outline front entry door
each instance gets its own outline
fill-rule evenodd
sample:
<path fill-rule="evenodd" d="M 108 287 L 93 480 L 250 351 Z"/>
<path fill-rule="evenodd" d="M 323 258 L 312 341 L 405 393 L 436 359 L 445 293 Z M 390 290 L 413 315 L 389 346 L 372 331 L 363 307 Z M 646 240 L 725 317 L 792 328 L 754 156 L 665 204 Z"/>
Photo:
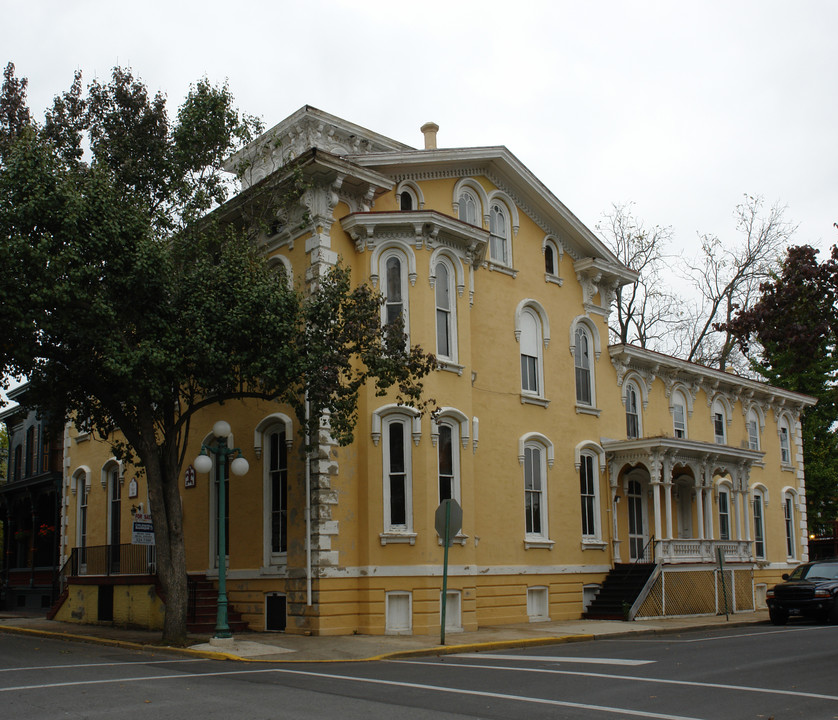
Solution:
<path fill-rule="evenodd" d="M 630 480 L 628 484 L 627 502 L 628 500 L 628 510 L 629 542 L 630 556 L 631 560 L 637 560 L 642 558 L 645 541 L 645 536 L 643 518 L 643 497 L 641 484 L 636 480 Z"/>

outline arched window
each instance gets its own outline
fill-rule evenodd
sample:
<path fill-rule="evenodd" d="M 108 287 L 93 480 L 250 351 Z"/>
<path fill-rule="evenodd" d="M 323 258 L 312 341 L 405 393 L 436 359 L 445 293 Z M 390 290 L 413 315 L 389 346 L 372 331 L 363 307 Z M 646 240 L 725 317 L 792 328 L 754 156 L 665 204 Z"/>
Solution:
<path fill-rule="evenodd" d="M 382 289 L 384 297 L 384 302 L 382 310 L 382 324 L 390 325 L 396 322 L 401 318 L 405 334 L 409 335 L 408 289 L 407 266 L 407 260 L 399 251 L 391 250 L 382 254 L 381 261 Z"/>
<path fill-rule="evenodd" d="M 115 461 L 111 461 L 103 470 L 103 481 L 106 487 L 108 499 L 108 515 L 107 526 L 109 553 L 109 564 L 111 572 L 118 573 L 119 569 L 121 537 L 121 481 L 119 464 Z"/>
<path fill-rule="evenodd" d="M 482 222 L 478 219 L 480 214 L 478 201 L 473 192 L 464 188 L 460 193 L 458 200 L 459 207 L 458 209 L 459 219 L 472 225 L 482 226 Z"/>
<path fill-rule="evenodd" d="M 460 460 L 459 423 L 449 419 L 439 420 L 437 445 L 438 457 L 439 502 L 446 499 L 454 499 L 460 502 Z"/>
<path fill-rule="evenodd" d="M 760 439 L 759 435 L 760 425 L 759 419 L 755 410 L 750 408 L 747 415 L 746 424 L 748 435 L 748 447 L 752 450 L 760 450 Z"/>
<path fill-rule="evenodd" d="M 754 554 L 757 559 L 764 559 L 766 556 L 765 539 L 765 526 L 764 522 L 765 512 L 765 499 L 762 490 L 755 490 L 753 494 L 753 511 L 754 533 Z"/>
<path fill-rule="evenodd" d="M 408 533 L 412 531 L 412 483 L 411 460 L 411 418 L 398 413 L 388 415 L 382 419 L 383 479 L 384 519 L 384 531 L 388 533 Z"/>
<path fill-rule="evenodd" d="M 411 193 L 407 190 L 403 190 L 399 195 L 399 209 L 402 211 L 411 211 L 415 209 L 415 202 L 413 197 Z"/>
<path fill-rule="evenodd" d="M 592 366 L 592 345 L 590 335 L 585 325 L 578 324 L 575 334 L 575 346 L 574 350 L 576 395 L 577 403 L 583 405 L 593 405 Z"/>
<path fill-rule="evenodd" d="M 672 392 L 671 401 L 671 407 L 673 418 L 673 433 L 675 438 L 687 438 L 687 404 L 684 396 L 678 389 Z"/>
<path fill-rule="evenodd" d="M 35 444 L 35 426 L 30 426 L 27 430 L 25 438 L 26 447 L 25 464 L 25 478 L 35 474 L 35 458 L 37 458 Z"/>
<path fill-rule="evenodd" d="M 721 401 L 717 399 L 712 403 L 712 415 L 714 435 L 714 440 L 716 444 L 727 444 L 726 432 L 727 418 L 725 408 Z"/>
<path fill-rule="evenodd" d="M 545 272 L 550 275 L 556 275 L 556 262 L 555 253 L 552 245 L 549 244 L 544 247 Z"/>
<path fill-rule="evenodd" d="M 583 541 L 599 540 L 600 536 L 599 507 L 599 499 L 597 477 L 597 458 L 593 453 L 583 452 L 580 457 L 579 474 Z"/>
<path fill-rule="evenodd" d="M 86 564 L 86 550 L 88 543 L 88 510 L 90 486 L 86 479 L 85 474 L 80 474 L 77 479 L 78 489 L 77 523 L 76 542 L 80 552 L 80 563 Z"/>
<path fill-rule="evenodd" d="M 524 446 L 525 517 L 526 536 L 537 538 L 548 538 L 547 517 L 546 484 L 546 466 L 545 449 L 539 444 L 530 442 Z"/>
<path fill-rule="evenodd" d="M 635 439 L 640 437 L 640 414 L 638 402 L 638 392 L 634 383 L 628 383 L 626 387 L 625 399 L 626 415 L 627 439 Z"/>
<path fill-rule="evenodd" d="M 796 549 L 795 514 L 795 500 L 794 496 L 790 491 L 783 494 L 783 505 L 784 521 L 786 540 L 787 558 L 790 559 L 796 558 Z"/>
<path fill-rule="evenodd" d="M 490 205 L 489 221 L 490 231 L 490 243 L 489 254 L 492 261 L 502 265 L 509 266 L 509 238 L 510 234 L 508 212 L 504 206 L 499 202 L 495 202 Z"/>
<path fill-rule="evenodd" d="M 542 357 L 543 337 L 540 319 L 532 308 L 526 307 L 520 313 L 520 335 L 521 385 L 523 393 L 537 396 L 543 396 L 543 366 Z"/>
<path fill-rule="evenodd" d="M 268 498 L 270 549 L 272 563 L 283 560 L 282 556 L 287 552 L 288 518 L 288 463 L 286 430 L 285 426 L 273 426 L 263 434 L 265 453 L 263 463 L 264 477 Z"/>
<path fill-rule="evenodd" d="M 779 423 L 778 429 L 779 433 L 781 463 L 784 465 L 791 465 L 791 454 L 790 425 L 786 417 L 782 417 Z"/>
<path fill-rule="evenodd" d="M 453 270 L 445 260 L 441 260 L 436 264 L 435 271 L 436 278 L 435 285 L 437 348 L 437 356 L 455 362 L 457 357 L 456 316 L 456 307 Z"/>

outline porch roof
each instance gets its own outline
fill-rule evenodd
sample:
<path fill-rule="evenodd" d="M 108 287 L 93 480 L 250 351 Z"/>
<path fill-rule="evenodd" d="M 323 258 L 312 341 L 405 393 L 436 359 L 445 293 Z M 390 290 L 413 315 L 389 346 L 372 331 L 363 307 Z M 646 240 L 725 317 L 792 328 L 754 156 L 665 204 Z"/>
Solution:
<path fill-rule="evenodd" d="M 608 461 L 643 464 L 648 466 L 649 461 L 660 462 L 666 458 L 672 466 L 680 464 L 688 466 L 705 465 L 723 469 L 731 467 L 748 468 L 755 463 L 762 463 L 765 452 L 712 443 L 664 436 L 655 437 L 626 440 L 601 439 L 601 445 Z"/>

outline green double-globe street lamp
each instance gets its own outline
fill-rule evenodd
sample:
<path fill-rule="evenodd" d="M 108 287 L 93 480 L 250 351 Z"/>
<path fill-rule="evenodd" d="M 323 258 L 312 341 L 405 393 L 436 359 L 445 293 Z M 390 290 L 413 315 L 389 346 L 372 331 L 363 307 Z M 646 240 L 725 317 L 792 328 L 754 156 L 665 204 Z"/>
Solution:
<path fill-rule="evenodd" d="M 231 432 L 231 425 L 222 419 L 213 424 L 212 432 L 217 441 L 212 445 L 202 444 L 200 454 L 194 461 L 195 472 L 210 473 L 214 465 L 211 454 L 217 458 L 218 490 L 218 587 L 217 618 L 214 638 L 228 639 L 232 637 L 228 622 L 228 604 L 226 592 L 226 499 L 225 492 L 227 461 L 230 455 L 236 456 L 230 464 L 230 470 L 234 476 L 243 476 L 249 471 L 249 465 L 239 448 L 229 448 L 227 442 Z"/>

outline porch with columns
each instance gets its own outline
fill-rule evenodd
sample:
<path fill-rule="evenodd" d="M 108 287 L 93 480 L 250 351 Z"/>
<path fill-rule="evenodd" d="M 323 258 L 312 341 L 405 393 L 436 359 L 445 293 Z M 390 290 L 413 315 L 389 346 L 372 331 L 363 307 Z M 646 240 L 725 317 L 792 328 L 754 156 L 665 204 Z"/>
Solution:
<path fill-rule="evenodd" d="M 751 466 L 764 458 L 762 452 L 682 439 L 660 437 L 620 441 L 603 441 L 609 475 L 614 563 L 653 558 L 639 558 L 641 548 L 646 548 L 652 538 L 654 561 L 663 564 L 716 563 L 718 549 L 722 550 L 725 563 L 753 563 L 752 526 L 752 499 L 749 483 Z M 717 503 L 720 491 L 726 495 L 726 528 L 722 527 Z M 628 540 L 628 551 L 622 548 L 624 538 Z M 621 509 L 621 499 L 626 499 Z"/>

